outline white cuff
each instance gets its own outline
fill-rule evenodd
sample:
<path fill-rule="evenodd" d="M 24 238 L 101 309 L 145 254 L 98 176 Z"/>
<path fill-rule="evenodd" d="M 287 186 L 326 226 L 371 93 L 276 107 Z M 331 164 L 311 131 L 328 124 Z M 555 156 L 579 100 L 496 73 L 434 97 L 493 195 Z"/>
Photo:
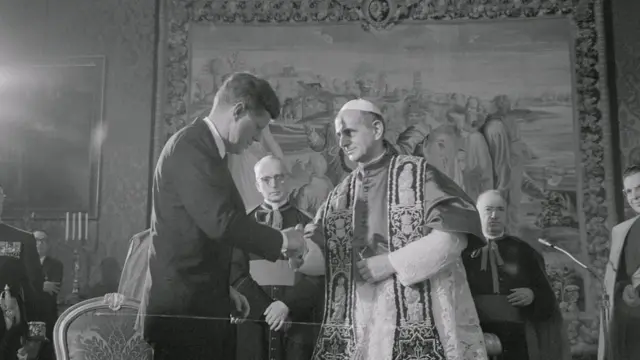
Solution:
<path fill-rule="evenodd" d="M 286 254 L 286 253 L 288 250 L 288 243 L 289 243 L 287 235 L 282 231 L 281 230 L 282 238 L 283 238 L 281 252 L 282 254 Z"/>

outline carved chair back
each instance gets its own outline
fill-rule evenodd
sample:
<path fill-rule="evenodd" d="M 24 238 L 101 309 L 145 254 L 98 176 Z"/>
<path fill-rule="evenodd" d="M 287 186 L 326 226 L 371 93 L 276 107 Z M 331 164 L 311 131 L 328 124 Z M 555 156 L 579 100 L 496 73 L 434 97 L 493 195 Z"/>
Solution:
<path fill-rule="evenodd" d="M 139 301 L 126 298 L 121 294 L 112 293 L 104 296 L 83 301 L 67 309 L 59 318 L 55 325 L 53 339 L 56 356 L 57 360 L 152 360 L 152 349 L 144 340 L 141 333 L 135 329 L 136 322 L 139 305 Z"/>

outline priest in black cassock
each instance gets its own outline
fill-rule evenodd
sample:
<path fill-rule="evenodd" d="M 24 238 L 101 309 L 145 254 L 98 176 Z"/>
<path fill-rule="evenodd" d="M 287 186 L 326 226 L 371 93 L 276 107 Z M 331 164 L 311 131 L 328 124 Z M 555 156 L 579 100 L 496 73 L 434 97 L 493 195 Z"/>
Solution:
<path fill-rule="evenodd" d="M 320 324 L 322 320 L 324 285 L 324 278 L 307 276 L 293 271 L 289 266 L 285 257 L 274 263 L 263 260 L 256 256 L 235 248 L 232 263 L 230 283 L 247 298 L 250 306 L 250 312 L 246 322 L 238 325 L 237 360 L 307 360 L 311 358 Z M 249 213 L 258 221 L 277 229 L 282 229 L 306 224 L 312 220 L 311 216 L 289 203 L 288 173 L 282 161 L 274 156 L 267 156 L 258 161 L 254 168 L 257 188 L 264 198 L 264 203 Z"/>
<path fill-rule="evenodd" d="M 489 190 L 479 196 L 476 205 L 481 217 L 483 232 L 489 243 L 481 249 L 465 252 L 463 256 L 469 284 L 476 306 L 483 332 L 496 334 L 501 342 L 504 351 L 497 359 L 504 360 L 566 360 L 570 358 L 566 331 L 556 298 L 546 274 L 543 257 L 523 240 L 505 233 L 507 214 L 506 202 L 498 190 Z"/>

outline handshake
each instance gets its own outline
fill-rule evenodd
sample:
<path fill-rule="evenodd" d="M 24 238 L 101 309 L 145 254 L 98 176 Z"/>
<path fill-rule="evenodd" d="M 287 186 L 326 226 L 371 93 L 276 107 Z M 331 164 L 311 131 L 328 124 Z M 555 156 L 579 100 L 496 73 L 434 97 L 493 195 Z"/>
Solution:
<path fill-rule="evenodd" d="M 304 256 L 308 250 L 307 240 L 311 241 L 310 240 L 310 233 L 304 229 L 302 225 L 299 224 L 295 227 L 289 228 L 282 231 L 285 235 L 287 240 L 286 246 L 283 250 L 288 258 L 292 259 L 296 258 L 300 258 Z"/>
<path fill-rule="evenodd" d="M 289 260 L 289 266 L 296 271 L 311 276 L 317 276 L 324 275 L 325 268 L 323 251 L 319 245 L 324 241 L 323 236 L 317 232 L 317 226 L 314 224 L 309 224 L 305 227 L 298 225 L 294 228 L 290 228 L 283 231 L 288 240 L 285 253 Z"/>

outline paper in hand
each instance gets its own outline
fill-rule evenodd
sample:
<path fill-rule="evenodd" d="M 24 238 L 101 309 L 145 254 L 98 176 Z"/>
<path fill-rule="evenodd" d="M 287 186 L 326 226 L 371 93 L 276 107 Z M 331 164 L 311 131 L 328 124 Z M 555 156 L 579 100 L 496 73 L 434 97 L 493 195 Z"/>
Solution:
<path fill-rule="evenodd" d="M 295 282 L 295 273 L 289 266 L 287 261 L 283 260 L 277 260 L 276 262 L 272 262 L 265 260 L 250 260 L 250 273 L 252 278 L 261 286 L 293 286 Z"/>

